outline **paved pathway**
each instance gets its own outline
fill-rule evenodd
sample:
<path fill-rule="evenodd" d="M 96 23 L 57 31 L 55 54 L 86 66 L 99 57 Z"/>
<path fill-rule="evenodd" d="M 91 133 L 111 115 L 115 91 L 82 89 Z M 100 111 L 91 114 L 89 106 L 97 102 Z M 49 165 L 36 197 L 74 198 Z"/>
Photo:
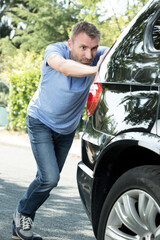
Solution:
<path fill-rule="evenodd" d="M 76 175 L 77 164 L 80 160 L 80 141 L 75 139 L 73 146 L 61 175 L 61 179 L 57 188 L 52 191 L 50 197 L 38 211 L 35 220 L 35 231 L 43 236 L 45 240 L 95 240 L 90 222 L 85 212 L 81 202 L 77 188 Z M 12 213 L 16 206 L 18 201 L 35 175 L 36 167 L 29 144 L 27 135 L 22 135 L 20 136 L 0 131 L 0 215 L 1 213 L 0 222 L 0 240 L 6 240 L 10 239 L 11 231 Z"/>

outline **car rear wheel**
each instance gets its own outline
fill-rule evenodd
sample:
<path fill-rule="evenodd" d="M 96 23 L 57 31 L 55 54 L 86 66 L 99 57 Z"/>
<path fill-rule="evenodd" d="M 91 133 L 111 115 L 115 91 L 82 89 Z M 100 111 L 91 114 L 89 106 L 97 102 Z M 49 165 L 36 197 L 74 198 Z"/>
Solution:
<path fill-rule="evenodd" d="M 99 224 L 97 238 L 99 240 L 147 240 L 160 239 L 160 166 L 143 166 L 132 169 L 121 176 L 116 182 L 112 188 L 106 199 L 102 209 Z"/>

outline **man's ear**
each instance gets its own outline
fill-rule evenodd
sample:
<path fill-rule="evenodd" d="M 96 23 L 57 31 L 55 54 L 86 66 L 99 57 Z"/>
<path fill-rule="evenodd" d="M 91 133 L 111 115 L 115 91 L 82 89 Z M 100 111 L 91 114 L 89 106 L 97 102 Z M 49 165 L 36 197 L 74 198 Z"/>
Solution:
<path fill-rule="evenodd" d="M 68 45 L 70 52 L 72 48 L 72 42 L 70 38 L 68 41 Z"/>

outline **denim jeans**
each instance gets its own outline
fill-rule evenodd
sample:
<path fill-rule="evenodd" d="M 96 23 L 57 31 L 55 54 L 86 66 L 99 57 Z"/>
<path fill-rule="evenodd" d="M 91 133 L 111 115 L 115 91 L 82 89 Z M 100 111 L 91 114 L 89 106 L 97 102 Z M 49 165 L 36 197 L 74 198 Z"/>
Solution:
<path fill-rule="evenodd" d="M 30 140 L 32 149 L 37 165 L 37 174 L 35 178 L 28 188 L 28 189 L 20 201 L 18 207 L 18 211 L 24 215 L 31 217 L 34 221 L 36 211 L 43 203 L 49 196 L 50 191 L 55 187 L 56 187 L 60 178 L 60 173 L 63 167 L 66 158 L 74 138 L 75 132 L 67 135 L 63 135 L 55 132 L 37 119 L 27 116 L 27 123 L 28 133 Z"/>

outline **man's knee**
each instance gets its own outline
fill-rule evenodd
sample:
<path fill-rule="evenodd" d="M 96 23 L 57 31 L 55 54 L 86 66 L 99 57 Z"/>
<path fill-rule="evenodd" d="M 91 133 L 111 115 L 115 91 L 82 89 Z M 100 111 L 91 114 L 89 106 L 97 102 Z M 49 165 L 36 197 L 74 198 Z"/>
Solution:
<path fill-rule="evenodd" d="M 47 182 L 45 182 L 46 187 L 47 187 L 51 190 L 56 187 L 59 181 L 60 177 L 60 175 L 56 175 L 58 176 L 53 176 L 49 178 L 48 178 Z"/>

